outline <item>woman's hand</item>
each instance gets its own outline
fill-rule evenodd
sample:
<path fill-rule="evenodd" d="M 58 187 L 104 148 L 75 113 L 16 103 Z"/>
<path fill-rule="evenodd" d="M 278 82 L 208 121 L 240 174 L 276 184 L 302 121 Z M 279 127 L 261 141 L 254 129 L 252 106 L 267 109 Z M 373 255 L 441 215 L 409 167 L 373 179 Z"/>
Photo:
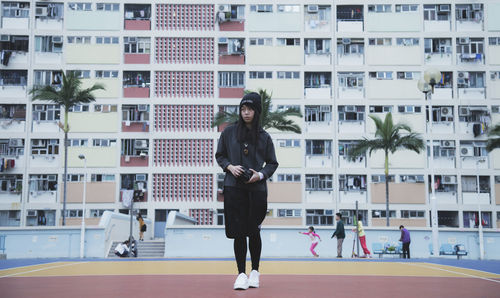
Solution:
<path fill-rule="evenodd" d="M 256 170 L 250 169 L 250 172 L 251 170 L 253 174 L 251 178 L 246 182 L 247 184 L 254 183 L 260 180 L 260 176 L 259 176 L 258 172 L 254 171 Z"/>
<path fill-rule="evenodd" d="M 229 165 L 228 164 L 227 169 L 234 177 L 239 177 L 244 171 L 242 166 L 238 165 L 238 166 Z"/>

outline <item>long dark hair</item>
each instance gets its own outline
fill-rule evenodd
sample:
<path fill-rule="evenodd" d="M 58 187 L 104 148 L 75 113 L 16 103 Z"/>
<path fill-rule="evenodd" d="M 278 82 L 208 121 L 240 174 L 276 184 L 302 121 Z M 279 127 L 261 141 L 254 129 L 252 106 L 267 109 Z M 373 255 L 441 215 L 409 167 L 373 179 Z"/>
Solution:
<path fill-rule="evenodd" d="M 237 123 L 237 139 L 239 143 L 248 142 L 253 144 L 257 144 L 258 136 L 259 132 L 261 128 L 260 123 L 260 113 L 254 109 L 254 116 L 252 122 L 251 129 L 248 129 L 241 115 L 241 108 L 239 114 L 239 119 Z"/>

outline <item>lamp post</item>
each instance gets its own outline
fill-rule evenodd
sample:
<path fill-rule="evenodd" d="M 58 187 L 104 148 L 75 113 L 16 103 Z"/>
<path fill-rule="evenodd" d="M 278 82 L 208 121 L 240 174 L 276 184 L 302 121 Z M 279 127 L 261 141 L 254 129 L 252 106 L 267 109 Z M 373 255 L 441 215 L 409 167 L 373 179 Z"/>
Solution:
<path fill-rule="evenodd" d="M 83 160 L 84 164 L 84 184 L 83 188 L 82 213 L 81 229 L 80 250 L 80 258 L 84 258 L 85 240 L 85 221 L 86 201 L 86 182 L 87 178 L 86 171 L 86 160 L 87 162 L 85 155 L 81 154 L 77 157 L 81 160 Z"/>
<path fill-rule="evenodd" d="M 485 162 L 485 159 L 477 159 L 476 161 L 476 165 L 477 181 L 476 179 L 477 186 L 477 190 L 478 210 L 478 228 L 479 244 L 480 260 L 484 260 L 484 242 L 483 233 L 482 216 L 481 212 L 480 193 L 480 189 L 479 168 L 479 163 L 481 163 Z"/>
<path fill-rule="evenodd" d="M 424 78 L 419 80 L 417 84 L 418 89 L 425 94 L 426 106 L 428 106 L 429 123 L 428 138 L 430 145 L 430 154 L 429 165 L 431 176 L 431 195 L 430 199 L 431 207 L 431 224 L 432 232 L 433 256 L 439 256 L 439 243 L 438 220 L 435 192 L 435 186 L 434 167 L 433 163 L 434 157 L 434 143 L 432 135 L 433 111 L 432 101 L 428 99 L 428 92 L 434 93 L 434 87 L 441 79 L 441 73 L 439 70 L 432 68 L 424 72 Z"/>

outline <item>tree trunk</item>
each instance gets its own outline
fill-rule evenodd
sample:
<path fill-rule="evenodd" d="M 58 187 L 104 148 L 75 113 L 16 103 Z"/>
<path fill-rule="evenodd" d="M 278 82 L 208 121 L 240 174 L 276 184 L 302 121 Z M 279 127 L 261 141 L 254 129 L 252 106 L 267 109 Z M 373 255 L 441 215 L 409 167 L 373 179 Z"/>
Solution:
<path fill-rule="evenodd" d="M 63 186 L 63 203 L 62 220 L 62 224 L 64 227 L 66 222 L 65 219 L 66 204 L 67 198 L 67 176 L 68 148 L 68 113 L 66 108 L 65 110 L 65 114 L 64 135 L 64 165 Z"/>
<path fill-rule="evenodd" d="M 386 224 L 388 228 L 390 226 L 390 222 L 389 203 L 389 173 L 388 160 L 389 160 L 388 156 L 388 152 L 386 150 L 385 155 L 385 175 L 386 195 Z"/>

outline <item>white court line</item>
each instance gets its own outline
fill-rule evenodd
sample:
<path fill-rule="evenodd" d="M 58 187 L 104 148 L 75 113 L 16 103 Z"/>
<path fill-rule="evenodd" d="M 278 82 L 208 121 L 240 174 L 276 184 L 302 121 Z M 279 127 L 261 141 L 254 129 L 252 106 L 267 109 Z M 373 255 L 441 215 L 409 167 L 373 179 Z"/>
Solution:
<path fill-rule="evenodd" d="M 400 263 L 419 267 L 444 271 L 450 273 L 462 275 L 469 277 L 490 281 L 498 283 L 500 283 L 500 280 L 497 280 L 479 276 L 451 270 L 449 270 L 437 267 L 430 266 L 426 266 L 419 263 Z M 473 269 L 468 269 L 471 270 L 475 270 Z M 468 268 L 464 268 L 462 269 L 466 269 Z"/>
<path fill-rule="evenodd" d="M 89 262 L 73 262 L 73 263 L 57 265 L 32 270 L 15 273 L 7 275 L 4 275 L 0 276 L 0 278 L 12 277 L 13 276 L 29 273 L 41 271 L 49 269 L 64 267 L 73 265 L 78 264 L 87 263 Z M 15 269 L 14 267 L 13 269 Z"/>

